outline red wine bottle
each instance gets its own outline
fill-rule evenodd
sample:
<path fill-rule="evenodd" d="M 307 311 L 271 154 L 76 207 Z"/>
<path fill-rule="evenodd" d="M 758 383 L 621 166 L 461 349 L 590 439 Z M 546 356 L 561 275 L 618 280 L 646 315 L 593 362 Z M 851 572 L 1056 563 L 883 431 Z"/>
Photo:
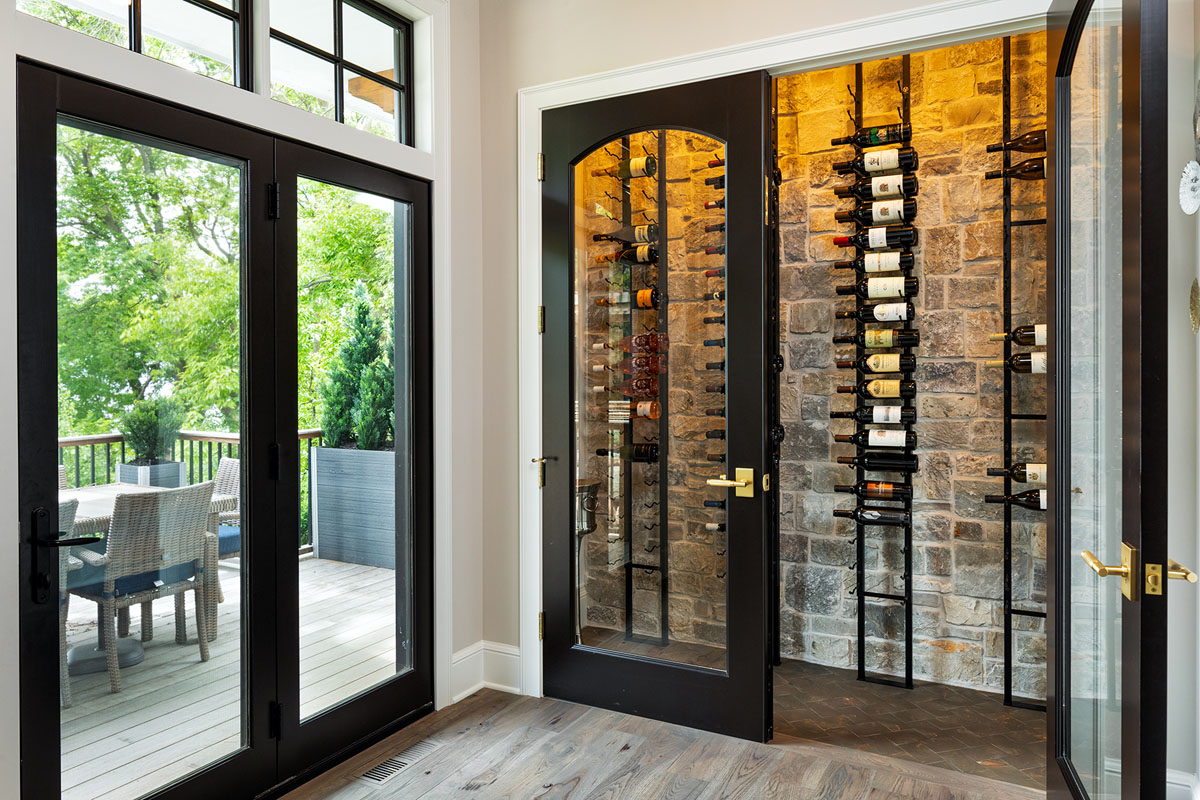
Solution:
<path fill-rule="evenodd" d="M 723 452 L 718 454 L 709 454 L 705 457 L 709 462 L 720 463 L 724 463 L 726 460 L 726 456 Z"/>
<path fill-rule="evenodd" d="M 1022 180 L 1043 180 L 1045 176 L 1045 157 L 1036 157 L 1012 166 L 1007 169 L 992 170 L 985 173 L 985 179 L 1012 178 Z"/>
<path fill-rule="evenodd" d="M 704 230 L 709 233 L 716 232 L 721 232 L 725 231 L 726 227 L 726 223 L 723 222 L 719 223 L 710 224 L 705 226 Z"/>
<path fill-rule="evenodd" d="M 1047 324 L 1021 325 L 1009 332 L 989 334 L 989 341 L 1003 341 L 1007 339 L 1018 345 L 1027 346 L 1045 346 L 1047 342 Z"/>
<path fill-rule="evenodd" d="M 911 431 L 876 429 L 857 431 L 853 434 L 839 434 L 834 436 L 835 442 L 850 443 L 864 447 L 882 447 L 912 449 L 917 446 L 917 434 Z"/>
<path fill-rule="evenodd" d="M 624 180 L 629 178 L 654 176 L 656 172 L 657 160 L 655 156 L 649 155 L 620 161 L 615 167 L 593 169 L 591 175 L 596 176 L 611 176 Z"/>
<path fill-rule="evenodd" d="M 891 199 L 871 202 L 867 204 L 858 205 L 853 210 L 839 211 L 835 213 L 835 221 L 842 223 L 860 223 L 866 225 L 883 225 L 911 221 L 917 216 L 917 202 L 913 199 Z"/>
<path fill-rule="evenodd" d="M 857 319 L 863 322 L 878 322 L 907 321 L 913 319 L 915 312 L 911 301 L 902 303 L 880 303 L 861 307 L 853 311 L 835 311 L 835 318 L 842 319 Z"/>
<path fill-rule="evenodd" d="M 708 384 L 705 388 L 705 392 L 710 393 L 716 393 L 725 394 L 726 390 L 724 384 Z"/>
<path fill-rule="evenodd" d="M 919 470 L 919 458 L 914 454 L 878 452 L 869 452 L 858 456 L 837 458 L 838 463 L 851 466 L 860 466 L 864 469 L 871 471 L 912 473 Z"/>
<path fill-rule="evenodd" d="M 1046 483 L 1046 476 L 1047 472 L 1045 463 L 1031 463 L 1021 462 L 1013 464 L 1010 468 L 988 468 L 985 473 L 991 477 L 1010 477 L 1013 481 L 1025 483 Z"/>
<path fill-rule="evenodd" d="M 905 527 L 911 524 L 911 514 L 900 509 L 882 508 L 860 506 L 853 509 L 835 509 L 833 513 L 835 517 L 852 518 L 864 525 L 876 525 Z"/>
<path fill-rule="evenodd" d="M 919 293 L 919 282 L 917 278 L 907 277 L 864 277 L 853 284 L 837 286 L 835 290 L 837 295 L 855 295 L 868 299 L 875 299 L 911 297 Z"/>
<path fill-rule="evenodd" d="M 1029 352 L 1014 354 L 1009 359 L 989 360 L 985 361 L 985 366 L 991 368 L 1002 368 L 1007 367 L 1015 373 L 1031 373 L 1038 374 L 1047 372 L 1047 352 Z"/>
<path fill-rule="evenodd" d="M 652 263 L 658 261 L 658 252 L 656 248 L 647 244 L 642 244 L 620 249 L 613 253 L 600 255 L 595 258 L 595 263 L 599 264 L 604 263 L 624 262 L 639 263 Z"/>
<path fill-rule="evenodd" d="M 905 380 L 872 379 L 874 380 L 864 381 L 856 385 L 841 385 L 836 388 L 837 393 L 851 393 L 867 399 L 910 398 L 915 397 L 916 391 L 915 381 Z"/>
<path fill-rule="evenodd" d="M 890 354 L 873 354 L 862 356 L 854 360 L 839 360 L 835 362 L 837 367 L 844 369 L 857 369 L 864 372 L 879 373 L 912 372 L 916 367 L 916 357 L 912 355 Z"/>
<path fill-rule="evenodd" d="M 984 500 L 988 503 L 1005 503 L 1035 510 L 1043 510 L 1047 509 L 1048 489 L 1035 489 L 1012 495 L 985 495 Z"/>
<path fill-rule="evenodd" d="M 707 431 L 706 430 L 705 438 L 710 439 L 717 439 L 722 440 L 726 438 L 726 431 L 723 429 L 712 429 Z"/>
<path fill-rule="evenodd" d="M 835 146 L 851 144 L 863 148 L 889 144 L 901 143 L 910 141 L 912 137 L 912 126 L 906 122 L 892 125 L 864 127 L 857 130 L 849 136 L 833 138 L 830 143 Z"/>
<path fill-rule="evenodd" d="M 725 198 L 721 198 L 717 200 L 706 201 L 703 207 L 707 210 L 724 209 L 725 205 Z"/>
<path fill-rule="evenodd" d="M 704 253 L 707 255 L 724 255 L 726 251 L 725 245 L 718 245 L 704 248 Z"/>
<path fill-rule="evenodd" d="M 830 412 L 829 417 L 839 419 L 853 419 L 863 423 L 888 424 L 910 424 L 916 421 L 915 408 L 889 405 L 874 405 L 872 406 L 860 406 L 853 411 L 839 412 Z"/>
<path fill-rule="evenodd" d="M 1046 129 L 1041 129 L 1027 132 L 1005 142 L 987 145 L 987 152 L 1017 151 L 1022 152 L 1045 152 L 1047 148 Z"/>
<path fill-rule="evenodd" d="M 862 250 L 902 249 L 910 248 L 916 245 L 918 238 L 917 231 L 910 226 L 891 226 L 872 227 L 849 236 L 834 236 L 834 245 L 842 247 L 855 247 Z"/>
<path fill-rule="evenodd" d="M 919 182 L 915 175 L 908 174 L 882 175 L 860 180 L 848 185 L 835 187 L 835 195 L 840 198 L 854 197 L 864 201 L 893 199 L 903 197 L 915 197 L 919 192 Z"/>
<path fill-rule="evenodd" d="M 703 294 L 703 300 L 708 301 L 724 302 L 726 298 L 726 292 L 723 290 L 719 290 L 714 292 Z"/>
<path fill-rule="evenodd" d="M 704 276 L 708 278 L 720 278 L 725 277 L 725 268 L 717 268 L 719 269 L 704 270 Z"/>
<path fill-rule="evenodd" d="M 716 156 L 708 161 L 708 167 L 713 168 L 720 167 L 725 165 L 725 161 L 723 157 L 719 156 Z"/>
<path fill-rule="evenodd" d="M 704 180 L 705 184 L 719 190 L 723 190 L 725 187 L 725 175 L 711 177 Z"/>
<path fill-rule="evenodd" d="M 870 151 L 858 154 L 855 158 L 847 161 L 833 163 L 832 169 L 839 174 L 857 173 L 864 176 L 893 171 L 912 172 L 917 169 L 919 162 L 917 153 L 911 146 Z"/>
<path fill-rule="evenodd" d="M 593 343 L 592 349 L 598 351 L 607 349 L 620 350 L 631 353 L 646 353 L 657 352 L 662 353 L 668 351 L 669 341 L 667 335 L 658 333 L 642 333 L 624 337 L 616 343 Z"/>
<path fill-rule="evenodd" d="M 622 372 L 626 374 L 664 374 L 668 371 L 666 357 L 655 354 L 636 354 L 622 360 L 618 368 Z"/>
<path fill-rule="evenodd" d="M 914 267 L 915 261 L 912 252 L 871 252 L 865 253 L 857 259 L 834 262 L 832 266 L 836 269 L 852 269 L 867 273 L 872 273 L 896 271 L 909 272 Z"/>
<path fill-rule="evenodd" d="M 658 375 L 635 375 L 626 380 L 618 387 L 614 389 L 601 385 L 594 386 L 593 391 L 598 393 L 608 391 L 613 391 L 633 399 L 655 399 L 659 394 L 659 384 Z"/>
<path fill-rule="evenodd" d="M 919 331 L 913 330 L 885 328 L 881 329 L 868 330 L 855 335 L 834 335 L 833 344 L 856 344 L 860 347 L 867 348 L 882 348 L 915 347 L 919 345 L 920 338 Z"/>
<path fill-rule="evenodd" d="M 719 407 L 715 408 L 711 408 L 705 409 L 705 415 L 712 417 L 722 417 L 722 418 L 726 416 L 726 411 L 724 407 Z"/>
<path fill-rule="evenodd" d="M 596 449 L 596 455 L 618 457 L 622 460 L 646 463 L 658 462 L 658 445 L 654 443 L 636 443 L 623 445 L 618 449 Z"/>
<path fill-rule="evenodd" d="M 853 494 L 860 498 L 866 499 L 905 500 L 912 498 L 912 487 L 906 484 L 900 484 L 889 482 L 871 482 L 864 481 L 851 485 L 834 485 L 834 492 Z"/>
<path fill-rule="evenodd" d="M 627 244 L 638 244 L 654 242 L 658 241 L 658 225 L 653 223 L 645 225 L 626 226 L 611 234 L 593 234 L 593 241 L 606 241 L 619 242 Z"/>

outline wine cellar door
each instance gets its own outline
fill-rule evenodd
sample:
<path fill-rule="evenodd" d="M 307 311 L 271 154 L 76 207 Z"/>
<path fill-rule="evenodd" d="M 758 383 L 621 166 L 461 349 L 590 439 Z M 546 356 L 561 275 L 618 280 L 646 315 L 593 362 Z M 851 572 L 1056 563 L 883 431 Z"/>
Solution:
<path fill-rule="evenodd" d="M 776 280 L 770 82 L 766 73 L 753 73 L 546 111 L 543 118 L 543 507 L 544 688 L 551 696 L 756 740 L 770 737 L 771 714 L 769 545 L 776 475 L 770 434 L 777 344 L 778 309 Z"/>

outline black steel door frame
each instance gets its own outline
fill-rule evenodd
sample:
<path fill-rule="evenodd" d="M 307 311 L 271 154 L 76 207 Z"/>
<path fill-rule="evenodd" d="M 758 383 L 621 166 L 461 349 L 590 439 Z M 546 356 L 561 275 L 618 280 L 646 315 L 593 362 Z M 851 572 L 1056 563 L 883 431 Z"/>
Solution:
<path fill-rule="evenodd" d="M 56 447 L 48 431 L 57 431 L 56 188 L 56 127 L 61 114 L 245 163 L 242 217 L 245 236 L 242 276 L 243 420 L 241 454 L 246 516 L 255 533 L 247 539 L 244 589 L 250 590 L 243 627 L 243 689 L 247 715 L 247 744 L 235 753 L 155 792 L 151 797 L 178 800 L 279 794 L 432 709 L 433 686 L 431 190 L 429 183 L 173 105 L 22 60 L 18 65 L 17 115 L 18 127 L 17 327 L 19 487 L 20 744 L 22 800 L 58 800 L 60 781 L 57 603 L 36 603 L 34 590 L 40 579 L 52 598 L 57 596 L 57 568 L 34 573 L 33 511 L 57 506 Z M 295 250 L 279 245 L 288 223 L 295 243 L 294 172 L 403 200 L 412 205 L 412 372 L 413 670 L 319 715 L 303 727 L 298 724 L 299 668 L 298 609 L 299 589 L 293 531 L 298 530 L 299 485 L 296 428 Z M 283 205 L 279 224 L 272 220 L 270 194 L 281 168 L 292 168 L 292 206 Z M 277 406 L 291 397 L 290 414 L 281 415 Z"/>
<path fill-rule="evenodd" d="M 546 695 L 760 741 L 770 737 L 772 711 L 769 507 L 760 479 L 774 470 L 767 438 L 773 414 L 768 407 L 765 370 L 778 350 L 778 334 L 770 332 L 773 269 L 768 181 L 775 167 L 771 142 L 771 80 L 766 72 L 755 72 L 544 111 L 542 117 L 545 172 L 542 199 L 542 301 L 545 308 L 545 334 L 542 338 L 543 455 L 547 458 L 542 499 L 544 640 L 543 664 Z M 726 152 L 726 241 L 728 257 L 726 314 L 727 464 L 755 469 L 755 499 L 728 497 L 728 581 L 727 670 L 711 670 L 576 645 L 573 559 L 575 464 L 572 412 L 572 222 L 574 165 L 601 144 L 635 131 L 686 128 L 724 141 Z"/>
<path fill-rule="evenodd" d="M 1167 208 L 1171 170 L 1167 160 L 1167 3 L 1163 0 L 1123 0 L 1121 25 L 1122 153 L 1122 268 L 1123 274 L 1122 361 L 1122 538 L 1140 552 L 1136 582 L 1143 583 L 1141 564 L 1167 564 L 1167 477 L 1169 368 L 1167 342 Z M 1055 0 L 1049 13 L 1047 194 L 1050 198 L 1048 264 L 1049 381 L 1048 420 L 1049 529 L 1048 534 L 1048 680 L 1048 798 L 1087 798 L 1070 754 L 1070 567 L 1080 555 L 1070 550 L 1069 391 L 1062 365 L 1069 364 L 1070 87 L 1075 56 L 1094 0 Z M 1162 800 L 1166 795 L 1167 645 L 1167 596 L 1170 582 L 1165 580 L 1161 596 L 1141 593 L 1138 602 L 1122 599 L 1121 740 L 1122 797 Z"/>

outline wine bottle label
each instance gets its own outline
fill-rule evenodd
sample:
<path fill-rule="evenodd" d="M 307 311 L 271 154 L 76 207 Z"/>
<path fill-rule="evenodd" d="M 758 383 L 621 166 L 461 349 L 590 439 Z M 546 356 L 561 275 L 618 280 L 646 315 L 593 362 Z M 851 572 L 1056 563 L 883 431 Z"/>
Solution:
<path fill-rule="evenodd" d="M 867 393 L 873 397 L 878 398 L 900 398 L 900 380 L 881 380 L 877 379 L 867 382 Z"/>
<path fill-rule="evenodd" d="M 650 289 L 643 289 L 636 292 L 636 300 L 638 308 L 649 308 L 653 307 L 654 296 L 653 298 L 654 290 Z"/>
<path fill-rule="evenodd" d="M 882 329 L 880 330 L 869 330 L 864 332 L 864 346 L 868 348 L 888 348 L 894 346 L 894 333 L 893 329 Z"/>
<path fill-rule="evenodd" d="M 648 242 L 650 241 L 649 234 L 650 225 L 640 225 L 634 227 L 634 241 L 641 243 Z"/>
<path fill-rule="evenodd" d="M 869 278 L 867 284 L 867 293 L 869 298 L 887 298 L 904 296 L 905 282 L 905 277 L 885 277 L 883 278 Z"/>
<path fill-rule="evenodd" d="M 636 405 L 636 415 L 643 417 L 650 417 L 654 416 L 654 407 L 658 404 L 653 401 L 638 401 Z"/>
<path fill-rule="evenodd" d="M 720 523 L 705 523 L 705 529 L 709 531 L 720 531 Z"/>
<path fill-rule="evenodd" d="M 1033 345 L 1037 346 L 1045 346 L 1047 343 L 1047 324 L 1036 324 L 1034 327 L 1035 340 Z"/>
<path fill-rule="evenodd" d="M 889 521 L 893 518 L 883 512 L 867 509 L 860 509 L 858 519 L 864 523 L 868 523 L 882 521 Z"/>
<path fill-rule="evenodd" d="M 1025 467 L 1026 483 L 1046 483 L 1046 464 L 1042 463 L 1027 463 Z"/>
<path fill-rule="evenodd" d="M 867 366 L 870 371 L 878 373 L 891 372 L 900 372 L 900 354 L 877 354 L 867 357 Z"/>
<path fill-rule="evenodd" d="M 893 198 L 900 197 L 902 192 L 902 177 L 898 175 L 893 176 L 879 176 L 871 178 L 871 196 L 877 200 L 883 200 Z"/>
<path fill-rule="evenodd" d="M 877 447 L 897 447 L 904 448 L 906 441 L 906 432 L 902 430 L 870 430 L 868 433 L 868 442 L 870 446 Z"/>
<path fill-rule="evenodd" d="M 878 304 L 873 307 L 873 314 L 876 321 L 896 321 L 907 320 L 907 303 L 892 303 L 890 304 Z"/>
<path fill-rule="evenodd" d="M 872 497 L 883 499 L 891 499 L 893 495 L 893 485 L 889 483 L 885 483 L 867 482 L 865 495 Z"/>
<path fill-rule="evenodd" d="M 900 221 L 904 220 L 904 201 L 900 199 L 877 202 L 872 205 L 872 216 L 875 223 L 883 224 Z"/>
<path fill-rule="evenodd" d="M 900 258 L 901 254 L 898 252 L 886 252 L 882 253 L 869 253 L 864 255 L 863 260 L 863 268 L 865 272 L 879 272 L 892 271 L 900 269 Z"/>
<path fill-rule="evenodd" d="M 636 247 L 635 252 L 636 260 L 639 262 L 645 262 L 650 260 L 650 246 L 644 244 Z"/>
<path fill-rule="evenodd" d="M 1043 351 L 1041 352 L 1034 352 L 1030 354 L 1031 360 L 1031 373 L 1047 373 L 1047 353 Z"/>
<path fill-rule="evenodd" d="M 630 173 L 631 177 L 642 177 L 647 175 L 647 157 L 641 157 L 630 159 L 629 164 Z"/>
<path fill-rule="evenodd" d="M 887 247 L 887 232 L 885 228 L 879 227 L 869 228 L 867 232 L 868 240 L 868 244 L 871 249 L 881 249 Z"/>
<path fill-rule="evenodd" d="M 1045 510 L 1048 508 L 1048 490 L 1042 488 L 1039 492 L 1040 509 Z"/>
<path fill-rule="evenodd" d="M 874 406 L 872 409 L 872 422 L 880 424 L 893 424 L 901 422 L 901 417 L 902 407 L 898 406 Z"/>
<path fill-rule="evenodd" d="M 864 153 L 864 167 L 867 172 L 878 172 L 894 170 L 899 167 L 899 149 L 894 148 L 892 149 L 875 151 Z"/>

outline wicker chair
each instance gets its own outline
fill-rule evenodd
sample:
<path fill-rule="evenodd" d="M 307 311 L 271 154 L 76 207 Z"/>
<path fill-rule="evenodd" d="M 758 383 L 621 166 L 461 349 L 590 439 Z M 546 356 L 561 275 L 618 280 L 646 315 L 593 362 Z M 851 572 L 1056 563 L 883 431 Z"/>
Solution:
<path fill-rule="evenodd" d="M 241 511 L 240 504 L 241 494 L 240 459 L 225 456 L 220 459 L 214 481 L 214 494 L 231 496 L 237 498 L 237 506 L 235 510 L 223 512 L 219 515 L 219 523 L 229 525 L 240 526 L 240 519 Z"/>
<path fill-rule="evenodd" d="M 60 699 L 63 708 L 68 708 L 73 704 L 69 679 L 67 657 L 67 637 L 66 633 L 69 601 L 68 582 L 68 572 L 82 568 L 82 561 L 70 554 L 68 548 L 58 548 L 59 566 L 59 649 Z M 78 499 L 58 503 L 59 531 L 66 536 L 72 535 L 78 504 Z M 60 466 L 60 478 L 65 474 Z"/>
<path fill-rule="evenodd" d="M 195 591 L 196 620 L 201 661 L 209 660 L 205 596 L 208 581 L 206 570 L 215 549 L 215 536 L 207 531 L 214 484 L 208 483 L 159 492 L 117 495 L 104 554 L 81 550 L 78 555 L 88 564 L 104 569 L 102 592 L 93 591 L 102 584 L 76 589 L 73 593 L 97 603 L 100 608 L 101 641 L 106 643 L 107 666 L 112 693 L 121 692 L 115 617 L 118 610 L 138 605 L 142 607 L 142 638 L 146 641 L 152 628 L 151 601 L 166 596 L 175 596 L 176 643 L 187 644 L 184 594 L 189 591 Z M 123 595 L 117 594 L 115 584 L 118 579 L 187 564 L 193 565 L 194 577 Z"/>
<path fill-rule="evenodd" d="M 57 469 L 58 481 L 58 490 L 64 490 L 69 488 L 67 482 L 66 469 L 64 465 L 58 465 Z"/>

